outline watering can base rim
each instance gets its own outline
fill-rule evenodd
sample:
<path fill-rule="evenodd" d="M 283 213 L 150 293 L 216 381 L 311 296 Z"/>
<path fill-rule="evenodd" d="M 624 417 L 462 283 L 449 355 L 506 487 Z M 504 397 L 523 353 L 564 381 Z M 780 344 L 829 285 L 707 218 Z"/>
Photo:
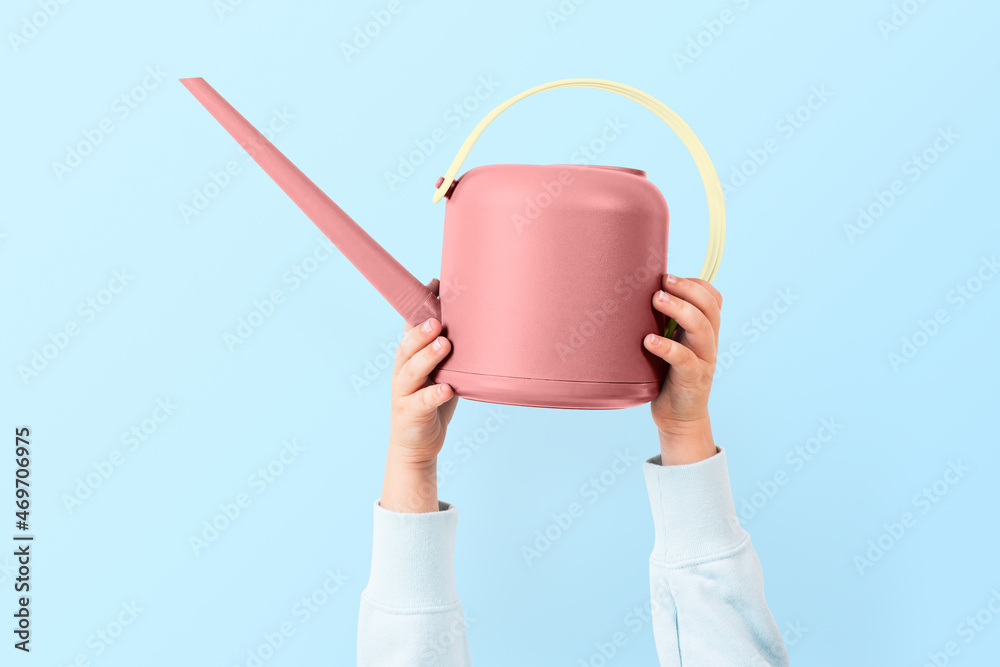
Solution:
<path fill-rule="evenodd" d="M 449 383 L 459 397 L 482 402 L 516 406 L 567 409 L 585 409 L 594 410 L 627 408 L 645 404 L 654 399 L 660 392 L 660 382 L 615 382 L 558 380 L 491 375 L 444 369 L 438 369 L 431 380 L 436 383 Z"/>

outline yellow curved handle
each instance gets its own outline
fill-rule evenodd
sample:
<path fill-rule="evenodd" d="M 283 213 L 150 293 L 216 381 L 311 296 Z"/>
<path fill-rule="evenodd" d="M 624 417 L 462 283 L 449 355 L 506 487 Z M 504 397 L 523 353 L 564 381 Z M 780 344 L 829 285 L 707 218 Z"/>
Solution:
<path fill-rule="evenodd" d="M 557 88 L 572 87 L 584 87 L 606 90 L 636 101 L 652 111 L 670 126 L 680 138 L 694 159 L 703 181 L 706 192 L 709 212 L 709 240 L 707 254 L 699 278 L 711 282 L 716 277 L 723 252 L 725 233 L 725 205 L 722 187 L 713 163 L 699 140 L 689 126 L 673 111 L 655 98 L 633 87 L 609 80 L 585 78 L 573 78 L 554 81 L 531 88 L 503 102 L 494 109 L 475 127 L 462 145 L 433 196 L 433 203 L 438 203 L 449 190 L 472 147 L 487 126 L 505 110 L 517 102 L 533 94 Z M 668 331 L 671 335 L 677 323 L 671 321 Z"/>

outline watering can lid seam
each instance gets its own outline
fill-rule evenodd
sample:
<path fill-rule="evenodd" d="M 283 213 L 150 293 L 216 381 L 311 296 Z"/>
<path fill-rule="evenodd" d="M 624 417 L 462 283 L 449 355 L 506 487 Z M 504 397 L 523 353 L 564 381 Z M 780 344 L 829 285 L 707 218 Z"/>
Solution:
<path fill-rule="evenodd" d="M 566 164 L 562 163 L 548 164 L 520 164 L 505 163 L 501 164 L 481 165 L 472 168 L 454 179 L 443 196 L 446 198 L 450 198 L 460 179 L 466 175 L 474 171 L 486 168 L 499 167 L 558 167 L 576 169 L 599 169 L 617 172 L 636 176 L 643 179 L 647 179 L 647 174 L 644 170 L 626 167 L 603 165 L 579 164 Z M 440 188 L 445 181 L 445 177 L 441 176 L 436 181 L 434 186 L 436 190 Z"/>

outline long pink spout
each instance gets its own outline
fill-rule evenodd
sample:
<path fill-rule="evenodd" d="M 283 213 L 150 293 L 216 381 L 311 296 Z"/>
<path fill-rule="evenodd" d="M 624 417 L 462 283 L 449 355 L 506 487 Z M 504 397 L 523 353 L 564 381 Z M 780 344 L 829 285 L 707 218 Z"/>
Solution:
<path fill-rule="evenodd" d="M 439 301 L 434 294 L 393 258 L 215 90 L 203 78 L 182 78 L 181 82 L 229 133 L 368 280 L 410 326 L 415 325 L 430 317 L 441 318 Z"/>

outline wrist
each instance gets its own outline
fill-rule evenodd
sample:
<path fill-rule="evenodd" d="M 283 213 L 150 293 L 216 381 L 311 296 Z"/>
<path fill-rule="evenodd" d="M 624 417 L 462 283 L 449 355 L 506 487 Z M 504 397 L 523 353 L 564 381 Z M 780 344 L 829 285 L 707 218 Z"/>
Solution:
<path fill-rule="evenodd" d="M 427 447 L 404 444 L 390 438 L 387 453 L 387 462 L 400 467 L 419 471 L 436 466 L 437 449 L 428 449 Z"/>
<path fill-rule="evenodd" d="M 718 451 L 712 435 L 710 420 L 707 414 L 701 418 L 658 425 L 658 433 L 660 445 L 662 465 L 677 465 L 694 463 L 714 456 Z"/>
<path fill-rule="evenodd" d="M 419 513 L 439 510 L 437 491 L 436 456 L 428 460 L 420 457 L 413 457 L 410 453 L 397 451 L 391 445 L 387 458 L 382 495 L 379 503 L 383 508 L 391 511 L 407 513 Z"/>

